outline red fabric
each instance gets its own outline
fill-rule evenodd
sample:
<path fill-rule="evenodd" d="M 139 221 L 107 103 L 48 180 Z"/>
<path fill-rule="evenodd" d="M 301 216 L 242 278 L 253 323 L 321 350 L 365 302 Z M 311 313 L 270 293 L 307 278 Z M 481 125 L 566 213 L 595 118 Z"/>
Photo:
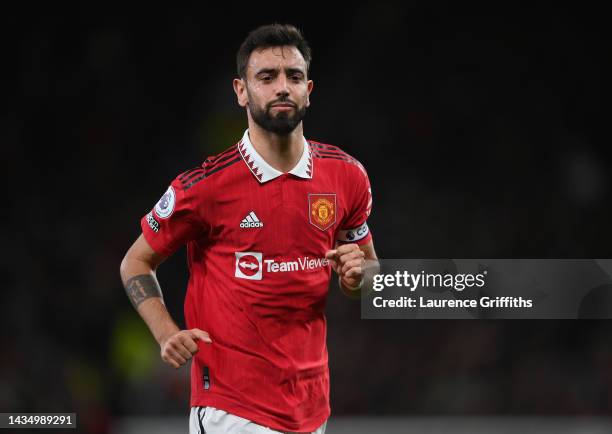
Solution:
<path fill-rule="evenodd" d="M 327 250 L 334 248 L 338 231 L 364 224 L 371 204 L 367 175 L 359 163 L 346 157 L 322 158 L 311 143 L 313 162 L 311 179 L 285 174 L 264 183 L 258 181 L 234 147 L 219 156 L 208 159 L 203 167 L 181 175 L 172 182 L 175 199 L 172 214 L 162 219 L 155 210 L 140 220 L 144 236 L 153 249 L 163 255 L 169 255 L 181 246 L 187 244 L 190 275 L 184 308 L 188 328 L 198 328 L 210 333 L 213 344 L 199 343 L 200 350 L 193 359 L 191 381 L 191 406 L 213 406 L 271 428 L 284 431 L 315 431 L 329 416 L 329 381 L 325 309 L 331 269 L 322 259 Z M 335 222 L 324 231 L 311 222 L 309 195 L 324 195 L 333 205 Z M 240 227 L 241 221 L 253 211 L 263 227 Z M 237 276 L 257 276 L 260 271 L 261 280 L 246 279 Z M 236 252 L 254 252 L 237 260 Z M 205 388 L 204 368 L 208 369 L 208 388 Z M 372 238 L 369 233 L 359 244 L 367 243 Z M 330 155 L 342 155 L 336 147 Z M 321 216 L 328 219 L 328 206 Z M 261 267 L 256 255 L 261 254 Z"/>

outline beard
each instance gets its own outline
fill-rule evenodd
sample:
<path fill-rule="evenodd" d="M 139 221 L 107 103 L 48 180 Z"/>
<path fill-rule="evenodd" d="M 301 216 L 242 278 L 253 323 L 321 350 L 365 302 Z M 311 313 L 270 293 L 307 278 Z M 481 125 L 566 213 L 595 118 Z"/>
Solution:
<path fill-rule="evenodd" d="M 253 104 L 249 103 L 248 106 L 252 117 L 255 123 L 263 129 L 270 132 L 283 136 L 290 134 L 300 123 L 305 116 L 307 107 L 305 105 L 301 107 L 296 105 L 293 110 L 286 112 L 284 111 L 278 112 L 275 117 L 271 112 L 272 108 L 272 104 L 282 103 L 284 100 L 276 100 L 266 105 L 265 108 L 261 108 Z"/>

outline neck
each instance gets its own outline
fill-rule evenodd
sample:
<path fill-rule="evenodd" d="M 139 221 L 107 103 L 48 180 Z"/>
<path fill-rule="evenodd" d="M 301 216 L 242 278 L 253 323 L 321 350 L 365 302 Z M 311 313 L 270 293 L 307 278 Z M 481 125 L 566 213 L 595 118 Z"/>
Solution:
<path fill-rule="evenodd" d="M 302 155 L 304 148 L 302 122 L 292 132 L 287 135 L 280 135 L 263 129 L 249 118 L 249 138 L 255 149 L 264 160 L 272 167 L 284 173 L 288 172 L 296 166 Z"/>

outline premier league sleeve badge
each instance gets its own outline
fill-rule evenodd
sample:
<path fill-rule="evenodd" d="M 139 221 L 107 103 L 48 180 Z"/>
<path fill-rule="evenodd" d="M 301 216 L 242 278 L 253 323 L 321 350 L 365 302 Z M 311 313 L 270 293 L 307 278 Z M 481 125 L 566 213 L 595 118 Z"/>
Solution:
<path fill-rule="evenodd" d="M 155 206 L 154 210 L 158 217 L 163 218 L 168 218 L 172 213 L 174 209 L 176 200 L 175 195 L 174 189 L 170 186 Z"/>

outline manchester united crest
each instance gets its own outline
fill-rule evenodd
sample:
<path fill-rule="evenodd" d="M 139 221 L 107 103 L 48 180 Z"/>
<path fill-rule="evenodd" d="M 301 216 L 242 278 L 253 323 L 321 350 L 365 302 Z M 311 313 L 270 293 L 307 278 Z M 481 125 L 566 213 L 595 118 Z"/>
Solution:
<path fill-rule="evenodd" d="M 311 224 L 312 224 L 321 230 L 325 230 L 332 226 L 336 221 L 336 194 L 309 194 L 309 219 Z"/>

